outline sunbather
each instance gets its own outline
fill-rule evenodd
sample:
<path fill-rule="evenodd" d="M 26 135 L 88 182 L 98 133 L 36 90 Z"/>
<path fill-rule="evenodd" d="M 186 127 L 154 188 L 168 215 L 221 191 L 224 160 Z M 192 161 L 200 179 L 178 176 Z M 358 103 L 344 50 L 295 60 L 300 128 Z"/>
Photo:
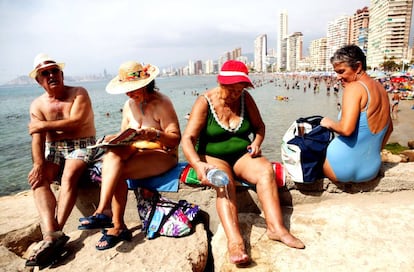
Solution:
<path fill-rule="evenodd" d="M 121 65 L 118 75 L 106 87 L 107 92 L 114 94 L 125 93 L 129 98 L 124 105 L 121 131 L 131 127 L 139 131 L 138 135 L 134 138 L 136 142 L 132 145 L 117 147 L 108 147 L 104 156 L 102 170 L 102 179 L 100 201 L 94 215 L 81 219 L 80 229 L 112 227 L 104 231 L 103 235 L 96 245 L 96 249 L 101 250 L 111 248 L 121 241 L 131 239 L 131 234 L 124 221 L 124 215 L 128 191 L 126 179 L 140 179 L 158 175 L 163 173 L 177 165 L 178 161 L 178 147 L 181 137 L 178 119 L 171 100 L 155 88 L 155 77 L 159 74 L 159 69 L 152 65 L 143 66 L 136 62 L 130 61 Z M 103 212 L 112 204 L 113 222 L 113 228 L 110 216 Z M 107 136 L 103 141 L 110 141 L 114 136 Z M 149 147 L 152 142 L 150 149 L 142 147 Z"/>
<path fill-rule="evenodd" d="M 30 116 L 29 131 L 32 138 L 32 152 L 33 166 L 28 176 L 28 181 L 31 187 L 42 225 L 43 239 L 27 261 L 26 266 L 45 265 L 56 257 L 55 255 L 65 244 L 70 239 L 62 231 L 76 201 L 77 185 L 80 177 L 93 155 L 93 150 L 86 149 L 87 146 L 95 143 L 95 133 L 94 116 L 90 99 L 86 90 L 82 87 L 73 87 L 64 85 L 63 74 L 64 63 L 58 63 L 45 54 L 39 54 L 34 61 L 34 69 L 30 74 L 46 92 L 34 100 L 30 107 Z M 61 184 L 58 201 L 56 199 L 50 187 L 51 182 L 59 180 L 58 174 L 62 171 Z"/>

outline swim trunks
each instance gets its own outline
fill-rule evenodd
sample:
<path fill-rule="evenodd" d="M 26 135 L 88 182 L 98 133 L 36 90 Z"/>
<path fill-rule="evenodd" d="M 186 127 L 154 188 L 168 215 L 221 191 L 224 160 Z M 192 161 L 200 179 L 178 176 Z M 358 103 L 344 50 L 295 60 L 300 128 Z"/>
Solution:
<path fill-rule="evenodd" d="M 362 182 L 374 179 L 377 175 L 381 166 L 381 158 L 380 154 L 382 142 L 389 125 L 388 123 L 382 130 L 375 134 L 370 131 L 368 124 L 367 111 L 370 100 L 370 94 L 367 87 L 364 83 L 360 82 L 364 87 L 368 95 L 368 100 L 365 108 L 360 114 L 356 129 L 349 137 L 341 136 L 335 137 L 329 145 L 327 151 L 327 159 L 338 181 L 343 182 Z"/>
<path fill-rule="evenodd" d="M 81 160 L 88 164 L 88 163 L 92 162 L 96 151 L 95 149 L 89 149 L 85 147 L 96 144 L 96 140 L 95 137 L 90 137 L 73 140 L 63 140 L 51 142 L 46 142 L 45 156 L 46 160 L 59 165 L 63 165 L 66 159 L 76 159 Z"/>
<path fill-rule="evenodd" d="M 253 133 L 253 129 L 247 115 L 245 117 L 244 93 L 243 91 L 241 99 L 241 111 L 239 125 L 233 129 L 227 127 L 221 123 L 217 115 L 211 102 L 207 96 L 204 96 L 209 104 L 209 108 L 206 127 L 201 131 L 196 148 L 198 153 L 216 157 L 226 161 L 231 165 L 232 165 L 242 156 L 247 153 L 247 146 L 251 144 L 249 136 Z"/>

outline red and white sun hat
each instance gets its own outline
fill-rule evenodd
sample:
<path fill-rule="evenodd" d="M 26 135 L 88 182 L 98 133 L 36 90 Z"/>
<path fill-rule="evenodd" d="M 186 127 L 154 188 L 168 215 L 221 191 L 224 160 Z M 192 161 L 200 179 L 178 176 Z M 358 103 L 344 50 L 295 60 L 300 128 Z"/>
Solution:
<path fill-rule="evenodd" d="M 58 66 L 62 71 L 65 65 L 64 63 L 58 63 L 46 54 L 42 53 L 40 53 L 35 57 L 33 65 L 33 69 L 29 74 L 30 77 L 32 78 L 36 78 L 37 74 L 37 72 L 41 69 L 42 69 L 53 66 Z"/>
<path fill-rule="evenodd" d="M 252 87 L 254 87 L 251 81 L 248 76 L 248 68 L 243 62 L 234 60 L 229 60 L 224 63 L 218 75 L 218 82 L 221 84 L 225 85 L 234 84 L 242 82 L 246 82 L 247 83 Z"/>

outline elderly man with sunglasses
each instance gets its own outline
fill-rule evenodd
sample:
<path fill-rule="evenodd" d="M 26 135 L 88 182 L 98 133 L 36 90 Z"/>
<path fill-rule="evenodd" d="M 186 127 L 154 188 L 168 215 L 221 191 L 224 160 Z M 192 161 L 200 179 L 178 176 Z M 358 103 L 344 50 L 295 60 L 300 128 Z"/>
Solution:
<path fill-rule="evenodd" d="M 46 265 L 54 260 L 69 239 L 62 231 L 65 224 L 75 204 L 77 195 L 77 184 L 88 163 L 93 157 L 92 150 L 85 147 L 95 144 L 96 131 L 94 121 L 94 115 L 90 98 L 86 90 L 82 87 L 64 86 L 63 63 L 58 63 L 45 54 L 38 54 L 34 60 L 34 68 L 30 74 L 45 91 L 30 104 L 30 115 L 29 132 L 32 137 L 32 154 L 33 166 L 28 175 L 28 181 L 33 191 L 34 200 L 41 219 L 43 239 L 33 251 L 26 263 L 27 266 L 39 266 Z M 50 188 L 52 182 L 59 180 L 59 176 L 61 185 L 58 200 Z"/>

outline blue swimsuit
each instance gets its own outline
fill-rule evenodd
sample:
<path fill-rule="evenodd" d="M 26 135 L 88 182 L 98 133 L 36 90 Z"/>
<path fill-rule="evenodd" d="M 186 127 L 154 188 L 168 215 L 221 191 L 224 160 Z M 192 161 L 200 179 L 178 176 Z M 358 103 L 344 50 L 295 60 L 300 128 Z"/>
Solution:
<path fill-rule="evenodd" d="M 337 136 L 329 145 L 327 151 L 327 159 L 338 181 L 345 182 L 362 182 L 374 179 L 377 175 L 381 166 L 381 158 L 380 153 L 383 140 L 389 125 L 388 123 L 382 130 L 375 134 L 370 131 L 368 124 L 367 111 L 370 100 L 370 94 L 366 85 L 362 82 L 360 82 L 365 89 L 368 95 L 368 99 L 366 107 L 360 114 L 357 127 L 351 136 Z"/>

